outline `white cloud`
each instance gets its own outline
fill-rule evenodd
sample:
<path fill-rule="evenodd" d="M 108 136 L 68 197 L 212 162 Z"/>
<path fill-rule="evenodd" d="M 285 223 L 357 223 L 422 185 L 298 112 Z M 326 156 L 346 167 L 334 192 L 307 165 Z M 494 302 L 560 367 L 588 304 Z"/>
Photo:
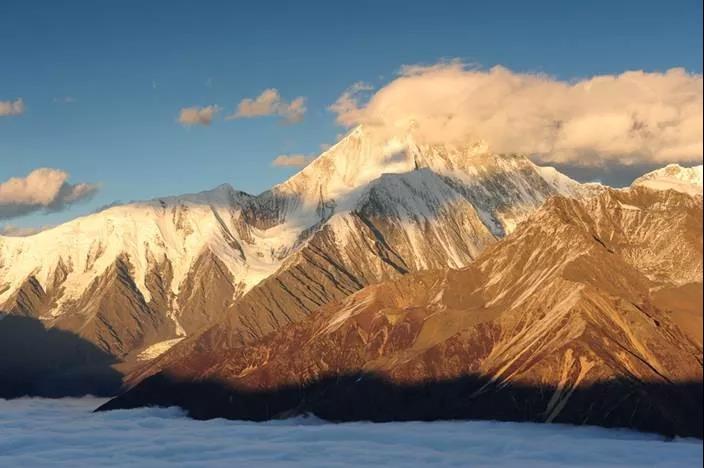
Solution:
<path fill-rule="evenodd" d="M 202 107 L 195 106 L 181 109 L 179 115 L 178 120 L 183 126 L 203 125 L 207 126 L 211 124 L 213 117 L 221 110 L 216 104 Z"/>
<path fill-rule="evenodd" d="M 48 212 L 60 211 L 73 203 L 88 199 L 98 191 L 98 185 L 85 183 L 73 184 L 68 183 L 69 174 L 62 170 L 47 168 L 41 168 L 32 171 L 25 177 L 15 177 L 0 183 L 0 219 L 11 218 L 42 210 Z"/>
<path fill-rule="evenodd" d="M 428 466 L 429 462 L 438 466 L 548 466 L 552 467 L 599 466 L 639 467 L 644 466 L 702 466 L 702 441 L 694 439 L 667 440 L 660 436 L 632 431 L 548 424 L 477 421 L 401 422 L 393 423 L 327 423 L 316 418 L 301 418 L 264 422 L 233 421 L 222 419 L 198 421 L 187 418 L 177 408 L 147 408 L 96 413 L 90 412 L 106 400 L 92 398 L 76 399 L 28 399 L 0 400 L 0 466 L 28 467 L 65 465 L 82 467 L 105 466 L 184 466 L 213 467 L 223 466 L 288 467 L 332 466 Z"/>
<path fill-rule="evenodd" d="M 279 167 L 305 167 L 316 157 L 312 155 L 298 154 L 291 154 L 289 155 L 280 155 L 275 158 L 272 162 L 272 166 Z"/>
<path fill-rule="evenodd" d="M 260 95 L 255 98 L 245 98 L 239 103 L 235 112 L 227 117 L 227 119 L 250 118 L 275 115 L 280 116 L 287 123 L 297 123 L 303 120 L 304 115 L 307 110 L 304 97 L 298 97 L 289 102 L 281 98 L 278 90 L 274 88 L 270 88 L 263 91 Z"/>
<path fill-rule="evenodd" d="M 563 81 L 541 74 L 517 73 L 502 67 L 485 70 L 471 68 L 457 61 L 429 66 L 404 67 L 397 78 L 376 92 L 365 102 L 359 95 L 370 87 L 360 82 L 343 93 L 330 109 L 337 114 L 337 122 L 346 127 L 362 124 L 390 134 L 412 128 L 420 139 L 430 142 L 485 140 L 495 152 L 520 152 L 539 156 L 543 161 L 588 165 L 616 162 L 620 164 L 655 163 L 702 160 L 702 75 L 687 73 L 684 69 L 675 68 L 662 73 L 630 71 L 617 75 L 603 75 L 572 82 Z"/>
<path fill-rule="evenodd" d="M 342 95 L 330 106 L 330 110 L 337 114 L 337 122 L 347 127 L 359 124 L 365 118 L 362 114 L 363 110 L 359 107 L 359 102 L 362 98 L 363 93 L 373 90 L 372 86 L 366 83 L 360 81 L 355 83 L 342 93 Z"/>
<path fill-rule="evenodd" d="M 19 115 L 23 114 L 25 109 L 24 102 L 22 98 L 18 98 L 13 101 L 0 101 L 0 117 L 5 116 L 12 116 Z"/>

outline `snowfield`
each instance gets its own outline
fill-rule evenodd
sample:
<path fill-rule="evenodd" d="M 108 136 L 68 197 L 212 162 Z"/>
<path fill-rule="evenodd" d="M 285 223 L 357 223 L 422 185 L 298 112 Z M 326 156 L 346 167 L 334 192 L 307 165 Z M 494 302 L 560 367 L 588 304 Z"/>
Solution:
<path fill-rule="evenodd" d="M 365 464 L 376 466 L 614 466 L 702 466 L 702 441 L 689 439 L 666 440 L 656 435 L 598 428 L 499 422 L 371 423 L 331 424 L 312 418 L 257 423 L 219 420 L 193 421 L 176 408 L 157 408 L 117 411 L 95 414 L 90 411 L 106 400 L 92 398 L 54 400 L 40 399 L 0 400 L 0 467 L 81 466 L 335 466 L 357 466 Z"/>

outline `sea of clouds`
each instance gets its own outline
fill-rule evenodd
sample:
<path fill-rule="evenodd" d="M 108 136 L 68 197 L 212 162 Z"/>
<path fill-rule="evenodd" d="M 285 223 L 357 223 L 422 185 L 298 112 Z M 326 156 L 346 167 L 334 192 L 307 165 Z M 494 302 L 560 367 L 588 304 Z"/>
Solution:
<path fill-rule="evenodd" d="M 490 466 L 550 466 L 559 467 L 586 466 L 702 466 L 702 441 L 690 439 L 667 441 L 658 436 L 623 430 L 504 422 L 364 423 L 333 424 L 310 418 L 258 423 L 221 420 L 193 421 L 176 408 L 124 410 L 105 413 L 91 413 L 103 400 L 92 398 L 52 400 L 38 399 L 0 400 L 0 467 L 83 466 L 327 466 Z"/>

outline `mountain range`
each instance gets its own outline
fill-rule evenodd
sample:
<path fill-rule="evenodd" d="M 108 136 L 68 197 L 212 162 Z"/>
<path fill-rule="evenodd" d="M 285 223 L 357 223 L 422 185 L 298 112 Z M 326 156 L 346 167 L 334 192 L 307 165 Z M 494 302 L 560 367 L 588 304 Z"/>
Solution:
<path fill-rule="evenodd" d="M 72 331 L 122 360 L 155 354 L 150 347 L 188 336 L 215 322 L 233 304 L 274 276 L 286 278 L 278 293 L 298 302 L 305 313 L 335 298 L 340 298 L 373 282 L 424 269 L 466 266 L 488 245 L 501 238 L 547 198 L 556 194 L 573 196 L 590 190 L 549 168 L 538 167 L 524 157 L 489 154 L 481 145 L 454 148 L 416 145 L 411 136 L 380 143 L 362 128 L 358 128 L 291 179 L 255 197 L 224 185 L 207 192 L 116 206 L 29 237 L 5 237 L 0 240 L 0 307 L 12 313 L 36 318 L 49 326 Z M 285 312 L 279 298 L 268 296 L 271 323 L 257 325 L 263 332 L 302 316 L 298 311 Z"/>
<path fill-rule="evenodd" d="M 255 197 L 224 185 L 211 191 L 115 206 L 29 237 L 0 237 L 0 310 L 40 322 L 47 328 L 69 332 L 113 358 L 125 376 L 123 393 L 103 408 L 180 404 L 195 417 L 270 418 L 310 412 L 332 420 L 373 419 L 489 418 L 622 426 L 701 437 L 702 329 L 702 169 L 671 165 L 640 177 L 626 190 L 576 182 L 552 168 L 538 166 L 522 155 L 492 154 L 484 144 L 424 145 L 409 134 L 383 140 L 360 126 L 290 179 Z"/>

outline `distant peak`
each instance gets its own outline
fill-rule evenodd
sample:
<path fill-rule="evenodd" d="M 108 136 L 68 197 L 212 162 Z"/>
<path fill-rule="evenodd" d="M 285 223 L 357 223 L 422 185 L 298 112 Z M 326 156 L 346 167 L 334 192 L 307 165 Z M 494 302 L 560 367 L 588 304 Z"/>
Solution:
<path fill-rule="evenodd" d="M 205 192 L 206 193 L 220 194 L 225 193 L 234 193 L 235 189 L 228 183 L 224 183 L 219 185 L 213 189 L 210 190 Z"/>
<path fill-rule="evenodd" d="M 633 182 L 632 186 L 644 186 L 656 190 L 673 190 L 694 195 L 703 193 L 703 188 L 702 165 L 690 167 L 685 167 L 673 162 L 662 168 L 649 172 L 638 178 Z"/>

